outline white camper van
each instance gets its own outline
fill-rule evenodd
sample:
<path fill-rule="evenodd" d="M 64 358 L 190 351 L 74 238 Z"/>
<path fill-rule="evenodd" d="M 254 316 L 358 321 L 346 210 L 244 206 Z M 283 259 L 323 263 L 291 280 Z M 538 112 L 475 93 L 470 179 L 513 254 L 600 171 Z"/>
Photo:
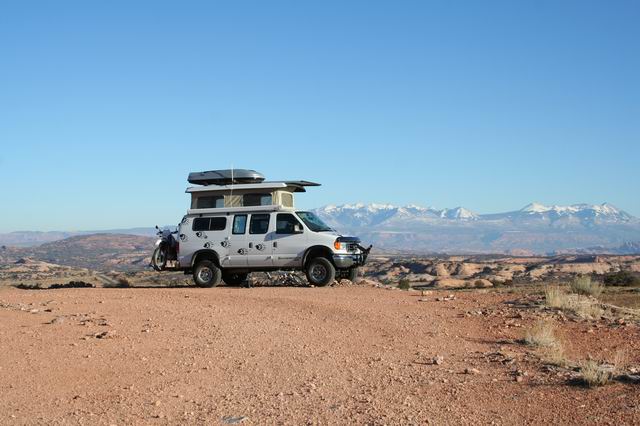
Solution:
<path fill-rule="evenodd" d="M 181 270 L 192 274 L 197 286 L 212 287 L 224 282 L 231 285 L 237 285 L 246 280 L 249 273 L 256 271 L 291 270 L 304 270 L 310 284 L 323 287 L 340 278 L 355 280 L 359 267 L 365 263 L 371 247 L 361 247 L 359 238 L 343 236 L 328 226 L 312 212 L 295 209 L 295 194 L 305 192 L 306 188 L 320 185 L 309 181 L 265 181 L 261 174 L 252 170 L 217 170 L 190 174 L 188 181 L 196 185 L 185 190 L 191 197 L 191 205 L 176 232 L 160 231 L 151 263 L 156 270 Z"/>

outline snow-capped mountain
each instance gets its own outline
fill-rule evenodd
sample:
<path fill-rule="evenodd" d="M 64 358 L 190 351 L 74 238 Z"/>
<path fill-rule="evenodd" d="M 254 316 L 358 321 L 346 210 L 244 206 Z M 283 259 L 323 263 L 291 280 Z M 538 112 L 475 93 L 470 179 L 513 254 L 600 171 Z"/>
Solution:
<path fill-rule="evenodd" d="M 463 207 L 439 209 L 414 205 L 398 206 L 387 204 L 368 204 L 358 203 L 338 206 L 332 205 L 314 210 L 325 222 L 342 232 L 366 236 L 376 245 L 390 248 L 429 251 L 504 251 L 524 249 L 539 253 L 598 246 L 612 247 L 640 239 L 640 220 L 608 203 L 598 205 L 578 204 L 567 206 L 547 206 L 537 203 L 532 203 L 516 211 L 491 214 L 477 214 Z"/>
<path fill-rule="evenodd" d="M 440 211 L 440 218 L 452 219 L 471 220 L 475 220 L 479 218 L 479 216 L 470 210 L 462 207 L 458 207 L 451 209 L 445 209 Z"/>
<path fill-rule="evenodd" d="M 606 203 L 598 205 L 582 204 L 578 204 L 567 206 L 547 206 L 537 203 L 531 203 L 517 212 L 531 216 L 540 215 L 546 215 L 558 217 L 576 216 L 582 218 L 589 218 L 594 219 L 598 218 L 603 220 L 625 222 L 631 221 L 634 217 L 610 204 Z"/>
<path fill-rule="evenodd" d="M 631 223 L 638 220 L 631 215 L 623 211 L 608 203 L 604 203 L 599 205 L 583 204 L 577 204 L 566 206 L 548 206 L 538 203 L 531 203 L 519 210 L 505 213 L 491 214 L 483 215 L 482 218 L 489 220 L 508 220 L 514 222 L 536 222 L 545 223 L 554 226 L 566 226 L 579 225 L 592 227 L 603 224 L 622 224 Z"/>
<path fill-rule="evenodd" d="M 442 210 L 414 205 L 400 207 L 388 204 L 368 204 L 358 203 L 338 206 L 330 205 L 314 210 L 326 222 L 335 227 L 341 228 L 345 227 L 351 229 L 366 226 L 377 226 L 389 222 L 407 221 L 436 222 L 443 219 L 448 220 L 475 220 L 480 217 L 468 209 L 461 207 Z"/>

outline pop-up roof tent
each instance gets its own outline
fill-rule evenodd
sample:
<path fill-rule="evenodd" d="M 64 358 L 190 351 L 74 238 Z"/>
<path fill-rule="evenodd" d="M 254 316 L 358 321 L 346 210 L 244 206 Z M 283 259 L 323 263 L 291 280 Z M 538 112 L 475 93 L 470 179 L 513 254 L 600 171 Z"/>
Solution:
<path fill-rule="evenodd" d="M 188 182 L 202 186 L 187 188 L 186 192 L 192 194 L 191 210 L 253 207 L 294 208 L 293 192 L 305 192 L 305 186 L 319 186 L 320 184 L 303 180 L 295 181 L 266 181 L 263 175 L 255 170 L 241 169 L 217 170 L 189 173 Z"/>

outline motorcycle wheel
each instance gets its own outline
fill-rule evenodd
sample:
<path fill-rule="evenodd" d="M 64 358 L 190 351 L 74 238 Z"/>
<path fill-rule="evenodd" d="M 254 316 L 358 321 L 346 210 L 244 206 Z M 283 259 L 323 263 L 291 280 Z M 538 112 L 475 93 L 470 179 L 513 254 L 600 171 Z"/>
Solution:
<path fill-rule="evenodd" d="M 158 246 L 154 251 L 151 260 L 152 267 L 157 271 L 162 271 L 166 267 L 167 257 L 166 248 L 163 246 Z"/>

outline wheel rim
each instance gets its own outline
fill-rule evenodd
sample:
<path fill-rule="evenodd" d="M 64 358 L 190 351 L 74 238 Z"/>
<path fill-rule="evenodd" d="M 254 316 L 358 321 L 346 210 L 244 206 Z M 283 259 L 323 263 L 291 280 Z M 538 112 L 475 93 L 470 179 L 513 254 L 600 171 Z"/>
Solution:
<path fill-rule="evenodd" d="M 198 275 L 199 280 L 203 282 L 208 282 L 211 280 L 212 276 L 212 271 L 209 267 L 204 267 L 199 270 Z"/>
<path fill-rule="evenodd" d="M 311 275 L 314 280 L 319 282 L 324 280 L 327 274 L 327 271 L 324 265 L 318 264 L 317 264 L 313 266 L 311 271 Z"/>

